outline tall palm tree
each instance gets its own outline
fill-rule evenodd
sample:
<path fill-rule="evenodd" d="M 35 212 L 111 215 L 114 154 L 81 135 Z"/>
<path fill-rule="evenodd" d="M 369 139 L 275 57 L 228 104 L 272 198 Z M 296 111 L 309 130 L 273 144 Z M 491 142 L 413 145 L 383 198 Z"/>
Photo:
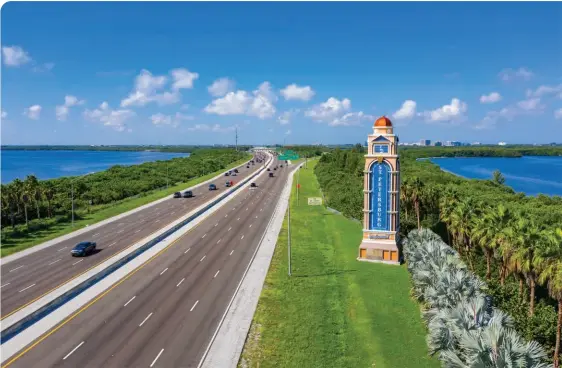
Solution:
<path fill-rule="evenodd" d="M 41 198 L 39 181 L 35 175 L 28 175 L 25 180 L 25 184 L 27 188 L 27 192 L 30 198 L 32 198 L 35 203 L 37 214 L 37 218 L 40 219 L 40 210 L 39 203 Z"/>
<path fill-rule="evenodd" d="M 464 247 L 471 269 L 474 269 L 471 254 L 471 246 L 470 237 L 474 219 L 478 213 L 477 204 L 471 197 L 467 197 L 458 203 L 451 213 L 451 226 L 454 230 L 457 246 L 460 251 Z"/>
<path fill-rule="evenodd" d="M 53 198 L 54 194 L 54 187 L 51 181 L 44 181 L 42 184 L 43 188 L 42 189 L 44 195 L 47 201 L 47 214 L 50 219 L 52 216 L 52 211 L 51 202 Z"/>
<path fill-rule="evenodd" d="M 483 210 L 483 216 L 476 217 L 473 222 L 473 227 L 471 236 L 474 243 L 478 245 L 482 250 L 486 258 L 487 267 L 486 274 L 486 279 L 491 280 L 491 260 L 492 260 L 496 234 L 493 230 L 489 213 L 494 210 L 489 208 L 488 208 Z"/>
<path fill-rule="evenodd" d="M 555 349 L 554 354 L 554 368 L 560 368 L 560 361 L 562 330 L 562 228 L 557 228 L 550 237 L 550 246 L 546 252 L 546 254 L 541 254 L 542 258 L 542 261 L 539 265 L 539 283 L 548 285 L 547 286 L 549 294 L 553 299 L 557 300 L 558 308 L 558 312 Z"/>
<path fill-rule="evenodd" d="M 453 247 L 451 236 L 452 229 L 451 228 L 451 216 L 452 212 L 459 200 L 458 194 L 450 187 L 446 187 L 445 191 L 443 193 L 440 198 L 439 205 L 440 208 L 439 213 L 440 218 L 447 226 L 448 243 Z"/>
<path fill-rule="evenodd" d="M 405 220 L 408 221 L 408 211 L 410 195 L 410 183 L 408 179 L 407 179 L 403 181 L 402 181 L 401 185 L 400 194 L 401 207 L 404 208 L 405 216 Z"/>
<path fill-rule="evenodd" d="M 420 210 L 422 195 L 423 195 L 424 185 L 422 181 L 416 176 L 411 182 L 410 192 L 411 200 L 414 205 L 415 212 L 417 217 L 418 230 L 421 229 L 421 225 Z"/>
<path fill-rule="evenodd" d="M 517 235 L 512 259 L 514 267 L 526 280 L 530 290 L 529 315 L 533 317 L 535 306 L 535 294 L 536 284 L 538 280 L 538 271 L 544 261 L 543 256 L 546 253 L 545 248 L 548 244 L 549 235 L 537 225 L 534 221 L 522 218 L 516 222 Z"/>
<path fill-rule="evenodd" d="M 12 182 L 12 186 L 14 191 L 13 195 L 14 195 L 16 199 L 16 204 L 18 214 L 21 211 L 20 206 L 24 189 L 24 183 L 18 178 L 17 178 Z"/>

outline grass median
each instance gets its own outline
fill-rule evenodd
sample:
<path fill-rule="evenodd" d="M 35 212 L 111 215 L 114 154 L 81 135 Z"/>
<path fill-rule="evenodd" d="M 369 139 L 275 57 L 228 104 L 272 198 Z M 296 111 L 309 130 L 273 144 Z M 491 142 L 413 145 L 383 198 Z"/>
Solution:
<path fill-rule="evenodd" d="M 46 229 L 36 231 L 24 237 L 12 238 L 3 241 L 0 250 L 0 258 L 15 253 L 77 230 L 131 210 L 170 195 L 176 192 L 198 184 L 210 179 L 229 169 L 236 167 L 248 161 L 251 157 L 249 154 L 248 157 L 231 164 L 224 169 L 172 186 L 167 189 L 163 190 L 152 191 L 143 196 L 133 198 L 125 199 L 116 203 L 101 206 L 97 208 L 93 208 L 89 214 L 83 214 L 80 219 L 75 221 L 73 226 L 67 222 L 56 223 Z"/>
<path fill-rule="evenodd" d="M 379 368 L 414 367 L 440 367 L 438 360 L 428 357 L 425 339 L 425 328 L 422 322 L 418 305 L 409 297 L 410 283 L 406 267 L 362 262 L 356 260 L 358 246 L 361 240 L 361 224 L 329 211 L 323 206 L 308 206 L 307 197 L 321 197 L 320 189 L 313 171 L 316 162 L 309 160 L 308 169 L 300 169 L 299 180 L 301 186 L 298 206 L 294 184 L 291 200 L 291 230 L 292 276 L 287 276 L 287 221 L 285 220 L 239 365 L 239 367 L 375 367 Z"/>

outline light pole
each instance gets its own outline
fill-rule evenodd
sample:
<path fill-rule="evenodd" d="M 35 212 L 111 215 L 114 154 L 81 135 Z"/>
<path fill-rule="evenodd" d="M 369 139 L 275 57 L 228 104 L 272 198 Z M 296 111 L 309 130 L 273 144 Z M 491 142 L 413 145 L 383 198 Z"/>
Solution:
<path fill-rule="evenodd" d="M 290 226 L 290 195 L 289 193 L 288 208 L 288 254 L 288 276 L 291 276 L 291 245 Z"/>

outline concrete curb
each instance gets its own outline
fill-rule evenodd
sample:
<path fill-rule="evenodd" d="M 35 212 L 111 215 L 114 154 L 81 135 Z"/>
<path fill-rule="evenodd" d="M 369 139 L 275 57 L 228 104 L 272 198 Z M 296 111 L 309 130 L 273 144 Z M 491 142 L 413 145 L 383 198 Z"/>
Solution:
<path fill-rule="evenodd" d="M 227 191 L 215 198 L 201 205 L 189 213 L 160 230 L 156 234 L 152 234 L 100 264 L 81 276 L 64 284 L 55 290 L 17 312 L 1 321 L 1 340 L 2 345 L 18 334 L 65 304 L 129 262 L 168 237 L 229 197 L 253 179 L 266 171 L 264 166 L 255 173 L 237 184 Z M 268 164 L 272 163 L 271 159 Z"/>
<path fill-rule="evenodd" d="M 163 202 L 169 199 L 169 195 L 162 198 L 146 204 L 123 213 L 109 218 L 88 226 L 37 245 L 13 254 L 0 258 L 0 265 L 4 266 L 5 265 L 28 255 L 55 245 L 59 243 L 100 227 L 153 206 Z M 224 172 L 214 177 L 196 185 L 180 191 L 189 190 L 193 190 L 214 181 L 218 180 L 223 177 L 224 173 Z M 246 164 L 240 165 L 234 168 L 240 168 Z"/>
<path fill-rule="evenodd" d="M 299 164 L 289 175 L 286 185 L 278 201 L 275 211 L 246 271 L 243 276 L 199 364 L 197 368 L 235 368 L 239 361 L 245 342 L 259 299 L 268 270 L 271 262 L 290 198 L 294 173 L 303 165 Z"/>

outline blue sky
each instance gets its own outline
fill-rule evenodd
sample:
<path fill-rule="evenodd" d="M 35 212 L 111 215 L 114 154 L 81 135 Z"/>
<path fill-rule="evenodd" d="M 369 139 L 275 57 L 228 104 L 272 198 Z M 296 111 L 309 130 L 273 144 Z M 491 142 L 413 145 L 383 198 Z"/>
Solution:
<path fill-rule="evenodd" d="M 14 3 L 6 3 L 1 10 L 2 59 L 2 144 L 195 144 L 234 143 L 234 126 L 238 126 L 240 143 L 256 144 L 289 143 L 362 143 L 378 115 L 390 116 L 403 143 L 421 139 L 521 143 L 562 142 L 562 4 L 558 3 L 142 3 Z"/>

